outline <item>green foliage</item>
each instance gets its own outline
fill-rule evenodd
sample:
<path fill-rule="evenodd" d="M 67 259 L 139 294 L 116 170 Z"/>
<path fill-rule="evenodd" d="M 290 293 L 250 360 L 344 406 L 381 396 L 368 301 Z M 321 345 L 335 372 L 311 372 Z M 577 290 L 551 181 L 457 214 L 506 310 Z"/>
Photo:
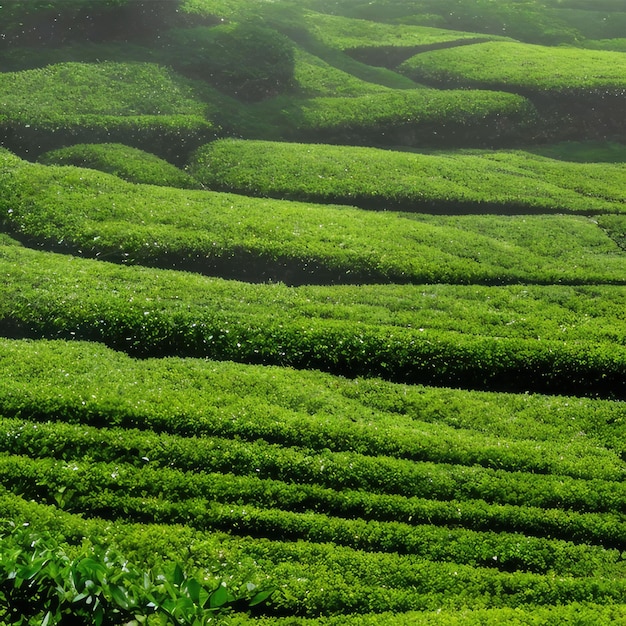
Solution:
<path fill-rule="evenodd" d="M 187 0 L 160 2 L 141 0 L 0 1 L 0 142 L 31 161 L 49 149 L 77 145 L 51 157 L 110 171 L 28 163 L 0 147 L 0 407 L 0 512 L 10 523 L 0 538 L 0 605 L 0 626 L 31 622 L 124 624 L 221 623 L 230 626 L 383 626 L 485 624 L 611 624 L 625 621 L 626 379 L 623 70 L 619 50 L 624 0 L 479 0 Z M 191 177 L 146 153 L 183 165 L 192 151 L 218 135 L 313 142 L 309 145 L 221 140 L 200 150 L 192 167 L 207 184 L 227 192 L 167 188 L 192 186 Z M 402 76 L 396 67 L 416 51 L 415 69 Z M 372 146 L 411 147 L 414 151 L 374 150 Z M 270 606 L 254 608 L 275 587 Z M 517 92 L 477 91 L 468 84 Z M 423 80 L 459 90 L 425 88 Z"/>
<path fill-rule="evenodd" d="M 612 11 L 600 8 L 596 2 L 586 4 L 585 8 L 566 8 L 565 4 L 557 7 L 552 14 L 557 19 L 569 25 L 587 39 L 595 40 L 617 38 L 623 37 L 626 27 L 626 12 L 623 4 Z M 586 41 L 582 44 L 587 47 Z"/>
<path fill-rule="evenodd" d="M 121 144 L 78 144 L 73 146 L 56 150 L 40 155 L 39 162 L 48 165 L 71 165 L 99 170 L 115 175 L 129 182 L 181 188 L 199 188 L 200 184 L 184 171 L 149 153 Z"/>
<path fill-rule="evenodd" d="M 335 202 L 386 210 L 395 209 L 425 212 L 497 212 L 503 214 L 511 212 L 620 212 L 624 210 L 626 182 L 626 168 L 623 164 L 609 165 L 604 164 L 582 165 L 551 160 L 520 151 L 439 152 L 432 154 L 385 151 L 379 149 L 239 140 L 228 139 L 210 143 L 192 155 L 190 166 L 192 173 L 208 187 L 225 191 L 313 202 Z M 575 150 L 565 145 L 558 152 L 570 154 Z"/>
<path fill-rule="evenodd" d="M 360 96 L 387 91 L 391 88 L 376 83 L 361 79 L 350 73 L 336 67 L 319 57 L 306 51 L 302 48 L 297 47 L 295 51 L 294 86 L 298 97 L 329 97 Z"/>
<path fill-rule="evenodd" d="M 613 39 L 591 40 L 585 40 L 585 47 L 590 49 L 605 50 L 626 53 L 626 38 L 611 38 Z"/>
<path fill-rule="evenodd" d="M 550 145 L 545 145 L 533 147 L 531 152 L 554 159 L 584 163 L 622 163 L 626 162 L 626 145 L 621 143 L 615 142 L 598 141 L 582 142 L 571 141 Z"/>
<path fill-rule="evenodd" d="M 456 611 L 444 610 L 397 613 L 388 613 L 364 615 L 346 615 L 322 618 L 270 618 L 257 620 L 253 622 L 241 621 L 241 626 L 318 626 L 498 626 L 502 624 L 513 626 L 549 626 L 557 623 L 564 626 L 611 626 L 623 620 L 626 616 L 626 607 L 622 604 L 602 606 L 588 603 L 574 603 L 566 606 L 532 607 L 522 607 L 498 609 L 470 609 Z"/>
<path fill-rule="evenodd" d="M 430 611 L 455 610 L 464 616 L 470 607 L 487 607 L 492 610 L 480 612 L 482 618 L 489 614 L 504 615 L 502 607 L 531 608 L 547 615 L 554 609 L 545 603 L 560 604 L 563 611 L 591 598 L 603 603 L 608 615 L 619 615 L 620 573 L 623 563 L 608 564 L 612 554 L 580 546 L 583 555 L 600 557 L 582 576 L 549 573 L 509 572 L 493 568 L 443 562 L 438 563 L 410 554 L 369 552 L 329 543 L 281 541 L 195 531 L 186 526 L 126 523 L 109 519 L 88 520 L 55 508 L 27 501 L 1 490 L 0 505 L 17 519 L 52 527 L 56 536 L 76 535 L 79 544 L 84 536 L 102 536 L 125 552 L 153 561 L 155 551 L 183 559 L 191 570 L 196 563 L 205 570 L 208 562 L 216 565 L 213 576 L 233 570 L 232 563 L 243 569 L 234 576 L 256 581 L 261 588 L 267 588 L 269 579 L 276 581 L 277 592 L 272 596 L 273 615 L 259 621 L 265 624 L 280 620 L 279 615 L 323 616 L 321 623 L 332 615 L 345 619 L 376 623 L 380 611 L 394 611 L 402 621 L 405 611 L 428 611 L 406 616 L 427 619 Z M 499 545 L 498 549 L 509 550 L 522 554 L 537 542 L 512 536 Z M 560 560 L 559 551 L 564 550 L 563 558 L 573 546 L 555 541 L 537 557 Z M 498 564 L 489 551 L 494 546 L 487 534 L 482 556 L 493 564 Z M 226 518 L 249 510 L 238 505 L 223 508 Z M 460 533 L 452 530 L 453 543 L 462 548 L 464 542 Z M 234 614 L 232 624 L 249 624 L 248 618 Z M 166 511 L 165 507 L 155 507 L 154 499 L 144 499 L 151 510 Z M 472 553 L 472 539 L 465 544 L 466 554 Z M 581 575 L 587 564 L 582 569 L 571 563 Z"/>
<path fill-rule="evenodd" d="M 0 554 L 0 597 L 5 614 L 15 625 L 30 624 L 36 619 L 41 619 L 41 625 L 74 623 L 77 617 L 84 624 L 145 624 L 149 615 L 156 614 L 163 617 L 162 623 L 185 624 L 196 626 L 213 622 L 215 617 L 225 612 L 237 598 L 222 584 L 211 590 L 205 582 L 187 574 L 178 564 L 163 571 L 153 570 L 143 571 L 111 547 L 85 541 L 79 550 L 67 550 L 51 535 L 34 532 L 26 525 L 21 527 L 9 522 L 0 536 L 2 543 Z M 271 592 L 263 590 L 250 599 L 252 605 L 267 599 Z"/>
<path fill-rule="evenodd" d="M 532 43 L 537 43 L 550 45 L 575 41 L 581 35 L 565 20 L 560 19 L 558 13 L 553 13 L 541 0 L 499 0 L 495 3 L 491 0 L 378 0 L 374 2 L 359 0 L 309 0 L 306 5 L 321 11 L 336 12 L 349 17 L 402 24 L 412 23 L 419 24 L 431 24 L 442 28 L 511 37 Z"/>
<path fill-rule="evenodd" d="M 3 419 L 1 427 L 9 448 L 28 456 L 6 456 L 0 461 L 2 485 L 23 496 L 90 516 L 156 523 L 179 523 L 203 530 L 221 530 L 285 540 L 301 539 L 347 545 L 357 549 L 415 554 L 430 560 L 490 566 L 502 569 L 589 575 L 600 570 L 612 571 L 626 543 L 620 512 L 623 490 L 618 482 L 576 481 L 560 476 L 543 477 L 533 486 L 533 475 L 485 471 L 441 465 L 394 461 L 385 457 L 319 452 L 268 445 L 261 441 L 241 443 L 219 438 L 183 438 L 126 430 L 57 425 L 31 425 Z M 587 511 L 592 501 L 615 508 L 611 511 Z M 508 504 L 507 488 L 514 491 L 520 504 Z M 489 563 L 494 551 L 500 555 L 496 563 Z M 478 492 L 487 494 L 488 500 L 473 497 Z M 63 458 L 30 460 L 39 456 Z M 591 543 L 596 547 L 562 542 Z M 75 461 L 80 455 L 90 461 Z M 542 487 L 552 493 L 540 494 Z"/>
<path fill-rule="evenodd" d="M 1 354 L 0 410 L 5 416 L 28 416 L 38 421 L 57 420 L 167 432 L 174 435 L 255 441 L 259 439 L 286 446 L 303 446 L 311 450 L 341 452 L 505 470 L 613 481 L 622 478 L 623 470 L 617 455 L 623 450 L 625 426 L 618 403 L 568 398 L 556 399 L 541 396 L 494 394 L 391 384 L 377 379 L 346 380 L 321 373 L 212 361 L 171 358 L 163 360 L 136 361 L 98 345 L 59 342 L 3 340 Z M 507 492 L 505 502 L 518 504 L 545 488 L 548 499 L 551 490 L 541 478 L 535 478 L 536 489 Z M 583 499 L 572 495 L 571 506 L 610 511 L 610 505 Z M 51 438 L 51 449 L 64 450 L 58 424 L 45 428 Z M 136 460 L 147 452 L 143 443 L 128 460 Z M 552 308 L 545 316 L 555 315 L 558 324 L 558 310 Z M 599 496 L 605 488 L 598 484 L 593 489 Z M 474 480 L 470 478 L 456 477 L 459 484 Z M 44 432 L 37 425 L 30 436 Z M 424 480 L 416 488 L 429 490 Z"/>
<path fill-rule="evenodd" d="M 271 312 L 282 298 L 281 287 L 269 285 L 243 285 L 236 292 L 230 282 L 160 270 L 116 266 L 96 261 L 75 259 L 10 246 L 4 249 L 0 269 L 7 277 L 1 286 L 0 315 L 8 332 L 23 336 L 96 340 L 139 356 L 183 355 L 321 369 L 346 375 L 380 376 L 397 381 L 497 389 L 531 389 L 575 393 L 624 394 L 623 320 L 608 307 L 608 316 L 616 318 L 616 326 L 594 341 L 588 336 L 567 341 L 561 327 L 544 336 L 541 332 L 545 317 L 540 313 L 529 320 L 515 317 L 500 319 L 504 329 L 482 326 L 470 312 L 469 332 L 460 333 L 453 317 L 445 317 L 442 326 L 433 327 L 427 315 L 408 324 L 389 325 L 347 314 L 346 319 L 327 319 L 306 314 L 306 304 L 289 319 L 274 319 Z M 425 289 L 416 286 L 411 293 L 419 308 L 437 307 Z M 616 286 L 614 298 L 620 299 L 624 292 Z"/>
<path fill-rule="evenodd" d="M 384 47 L 407 48 L 429 47 L 435 44 L 446 44 L 459 43 L 466 39 L 485 38 L 477 34 L 430 27 L 398 24 L 387 24 L 377 21 L 359 20 L 309 11 L 304 14 L 308 34 L 325 45 L 345 51 L 362 48 L 380 48 Z"/>
<path fill-rule="evenodd" d="M 16 167 L 14 157 L 8 157 L 0 177 L 3 229 L 35 244 L 124 263 L 134 263 L 186 269 L 253 281 L 276 279 L 293 284 L 308 282 L 437 282 L 501 284 L 515 282 L 539 283 L 562 282 L 566 283 L 623 282 L 625 258 L 613 241 L 591 219 L 562 216 L 437 216 L 367 212 L 356 209 L 252 198 L 214 192 L 192 191 L 129 184 L 112 176 L 86 169 L 36 165 L 22 162 Z M 448 183 L 442 179 L 440 189 L 443 194 Z M 587 185 L 597 182 L 590 178 Z"/>
<path fill-rule="evenodd" d="M 465 145 L 478 142 L 482 144 L 520 136 L 532 129 L 537 122 L 536 111 L 526 99 L 502 92 L 419 89 L 394 90 L 351 97 L 318 97 L 305 99 L 289 98 L 277 98 L 258 105 L 251 110 L 257 123 L 245 131 L 247 135 L 291 141 L 329 142 L 359 145 Z"/>
<path fill-rule="evenodd" d="M 207 107 L 191 82 L 162 67 L 152 64 L 103 62 L 99 63 L 66 63 L 48 66 L 41 69 L 0 74 L 0 101 L 3 105 L 0 126 L 7 137 L 4 143 L 23 154 L 34 156 L 51 149 L 75 143 L 123 142 L 157 154 L 180 158 L 186 151 L 214 135 L 214 124 L 206 119 Z"/>
<path fill-rule="evenodd" d="M 477 88 L 504 88 L 516 90 L 523 93 L 575 93 L 588 92 L 604 95 L 623 95 L 624 83 L 622 67 L 622 57 L 620 53 L 607 51 L 596 51 L 566 47 L 550 48 L 542 46 L 509 42 L 490 42 L 421 53 L 404 62 L 399 69 L 414 80 L 449 86 L 461 86 Z M 559 69 L 558 73 L 553 72 L 556 64 Z"/>
<path fill-rule="evenodd" d="M 167 69 L 153 64 L 104 62 L 91 64 L 75 62 L 52 65 L 40 69 L 0 74 L 0 97 L 3 103 L 2 113 L 7 117 L 32 121 L 61 116 L 104 115 L 114 116 L 175 115 L 203 116 L 207 107 L 199 98 L 191 83 Z"/>
<path fill-rule="evenodd" d="M 293 45 L 286 37 L 273 30 L 249 22 L 240 24 L 232 24 L 209 28 L 203 27 L 179 29 L 170 31 L 167 36 L 168 56 L 178 70 L 194 78 L 205 80 L 229 94 L 245 101 L 256 101 L 273 96 L 284 91 L 291 86 L 294 72 L 294 60 Z"/>

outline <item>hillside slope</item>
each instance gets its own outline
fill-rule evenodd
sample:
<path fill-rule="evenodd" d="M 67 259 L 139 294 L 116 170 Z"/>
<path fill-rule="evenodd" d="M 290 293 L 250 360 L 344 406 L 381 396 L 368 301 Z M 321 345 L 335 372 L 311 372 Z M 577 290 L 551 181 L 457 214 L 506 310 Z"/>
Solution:
<path fill-rule="evenodd" d="M 624 16 L 621 0 L 258 0 L 69 0 L 63 3 L 17 0 L 0 9 L 0 624 L 225 624 L 236 626 L 626 625 L 626 158 Z"/>

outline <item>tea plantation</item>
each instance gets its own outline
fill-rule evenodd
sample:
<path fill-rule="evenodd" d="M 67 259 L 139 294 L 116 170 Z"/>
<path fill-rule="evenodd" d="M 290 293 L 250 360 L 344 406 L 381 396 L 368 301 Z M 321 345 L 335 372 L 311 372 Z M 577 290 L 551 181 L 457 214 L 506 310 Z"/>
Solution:
<path fill-rule="evenodd" d="M 0 9 L 0 625 L 457 626 L 626 624 L 626 94 L 625 11 L 622 0 L 161 0 L 13 0 Z"/>

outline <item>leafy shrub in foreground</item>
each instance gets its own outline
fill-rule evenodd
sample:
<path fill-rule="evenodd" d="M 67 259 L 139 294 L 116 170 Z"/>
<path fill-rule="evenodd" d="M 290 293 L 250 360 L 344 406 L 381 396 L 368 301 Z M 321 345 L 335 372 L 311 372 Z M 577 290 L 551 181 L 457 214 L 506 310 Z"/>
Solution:
<path fill-rule="evenodd" d="M 71 556 L 51 535 L 33 532 L 27 526 L 22 527 L 9 523 L 0 532 L 0 598 L 4 613 L 15 625 L 30 624 L 34 618 L 42 619 L 42 625 L 73 623 L 80 617 L 82 624 L 109 625 L 126 623 L 145 624 L 149 615 L 156 614 L 163 617 L 162 623 L 186 624 L 197 626 L 208 623 L 228 610 L 230 604 L 240 599 L 221 584 L 215 589 L 208 589 L 205 582 L 187 574 L 178 566 L 169 567 L 167 571 L 142 571 L 115 550 L 85 541 L 79 550 L 74 549 Z M 271 591 L 262 590 L 256 593 L 249 601 L 250 607 L 268 598 Z"/>

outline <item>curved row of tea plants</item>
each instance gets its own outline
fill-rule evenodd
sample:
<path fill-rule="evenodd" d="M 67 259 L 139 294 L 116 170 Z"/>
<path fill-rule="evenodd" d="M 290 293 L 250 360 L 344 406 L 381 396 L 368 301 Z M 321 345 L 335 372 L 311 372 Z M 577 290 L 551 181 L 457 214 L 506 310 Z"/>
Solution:
<path fill-rule="evenodd" d="M 520 96 L 499 91 L 472 90 L 402 89 L 392 89 L 379 93 L 368 93 L 364 95 L 302 98 L 278 97 L 255 105 L 248 110 L 249 118 L 240 124 L 240 132 L 243 136 L 286 141 L 309 141 L 359 145 L 460 146 L 503 144 L 520 141 L 522 137 L 541 132 L 542 124 L 534 107 L 528 100 Z"/>
<path fill-rule="evenodd" d="M 292 285 L 305 282 L 349 283 L 370 282 L 424 283 L 430 282 L 506 284 L 511 283 L 623 283 L 626 258 L 622 250 L 592 219 L 569 216 L 436 216 L 362 211 L 352 208 L 253 198 L 240 195 L 129 184 L 111 175 L 80 168 L 29 164 L 5 152 L 0 177 L 0 227 L 33 245 L 120 262 L 184 269 L 253 281 L 278 279 Z"/>
<path fill-rule="evenodd" d="M 95 170 L 28 163 L 3 150 L 0 157 L 0 517 L 10 521 L 24 542 L 16 548 L 0 530 L 0 625 L 80 617 L 91 623 L 163 625 L 157 616 L 120 614 L 146 591 L 155 610 L 163 591 L 180 622 L 215 623 L 209 610 L 224 602 L 238 611 L 222 622 L 231 626 L 382 626 L 484 624 L 608 624 L 625 622 L 626 322 L 626 215 L 624 211 L 621 55 L 582 48 L 620 48 L 619 32 L 621 0 L 595 0 L 592 12 L 578 0 L 376 0 L 278 0 L 252 3 L 247 0 L 70 0 L 64 3 L 20 0 L 1 10 L 0 66 L 17 71 L 0 76 L 0 144 L 29 159 L 63 145 L 76 161 L 150 184 L 132 184 Z M 439 215 L 373 211 L 170 187 L 195 182 L 148 154 L 109 144 L 119 141 L 183 165 L 194 148 L 224 136 L 444 150 L 427 154 L 306 145 L 316 160 L 295 159 L 302 146 L 220 141 L 206 148 L 232 164 L 228 185 L 247 180 L 244 194 L 304 194 L 313 200 L 353 204 L 359 192 L 373 203 L 416 202 Z M 453 80 L 493 80 L 499 91 L 431 89 L 396 71 L 410 54 L 426 64 L 458 55 L 485 62 Z M 522 60 L 532 86 L 504 74 Z M 496 73 L 483 52 L 506 53 Z M 531 43 L 574 46 L 549 48 L 502 40 L 505 36 Z M 268 280 L 339 285 L 250 284 Z M 259 589 L 270 602 L 250 608 Z M 459 387 L 418 387 L 416 380 Z M 576 211 L 579 215 L 528 215 L 534 213 Z M 546 145 L 557 137 L 582 143 Z M 247 161 L 258 170 L 245 172 L 236 161 Z M 89 615 L 107 601 L 110 612 Z M 394 168 L 404 173 L 385 187 Z M 412 176 L 418 159 L 424 176 Z"/>
<path fill-rule="evenodd" d="M 618 514 L 580 513 L 540 507 L 487 504 L 480 500 L 439 500 L 365 493 L 361 490 L 331 489 L 317 486 L 219 473 L 209 475 L 204 467 L 185 472 L 160 466 L 160 460 L 144 460 L 145 469 L 139 469 L 121 461 L 106 463 L 91 455 L 90 461 L 30 459 L 25 456 L 10 456 L 2 460 L 2 485 L 16 493 L 39 502 L 56 503 L 60 508 L 92 517 L 151 523 L 183 524 L 205 531 L 215 530 L 280 540 L 303 540 L 334 543 L 362 550 L 416 555 L 434 561 L 480 566 L 509 571 L 553 572 L 578 577 L 621 574 L 625 565 L 619 553 L 625 543 L 624 526 Z M 125 433 L 111 433 L 111 440 L 123 438 Z M 102 429 L 102 446 L 108 441 L 106 430 Z M 128 432 L 132 446 L 136 444 L 132 432 Z M 34 445 L 29 456 L 38 456 Z"/>
<path fill-rule="evenodd" d="M 164 160 L 147 152 L 123 144 L 103 143 L 101 144 L 78 144 L 45 153 L 39 156 L 38 161 L 46 165 L 71 165 L 93 169 L 112 174 L 129 182 L 179 188 L 199 189 L 201 185 L 187 173 Z"/>
<path fill-rule="evenodd" d="M 198 150 L 191 158 L 190 169 L 194 176 L 210 188 L 247 194 L 316 202 L 335 202 L 386 210 L 392 209 L 421 212 L 533 213 L 538 212 L 580 212 L 584 214 L 626 212 L 626 166 L 622 163 L 576 163 L 547 158 L 521 151 L 455 151 L 424 154 L 355 147 L 225 139 L 210 143 Z"/>
<path fill-rule="evenodd" d="M 576 340 L 567 342 L 558 336 L 530 338 L 526 331 L 520 336 L 503 337 L 479 330 L 477 334 L 418 327 L 387 326 L 359 321 L 358 317 L 345 321 L 303 316 L 276 319 L 273 315 L 272 285 L 244 286 L 244 291 L 271 296 L 253 308 L 251 300 L 234 301 L 236 314 L 218 306 L 221 291 L 225 308 L 233 300 L 232 283 L 164 270 L 125 267 L 8 246 L 3 249 L 0 270 L 7 278 L 0 288 L 0 316 L 6 333 L 16 336 L 89 339 L 141 356 L 185 355 L 322 369 L 347 375 L 375 375 L 399 381 L 459 385 L 467 387 L 607 394 L 623 398 L 626 352 L 623 345 L 605 341 Z M 190 298 L 199 300 L 192 307 Z"/>
<path fill-rule="evenodd" d="M 36 155 L 44 151 L 71 143 L 106 141 L 122 141 L 158 154 L 180 157 L 181 150 L 189 150 L 214 136 L 216 124 L 210 121 L 210 108 L 199 93 L 198 86 L 165 68 L 146 63 L 120 63 L 108 62 L 87 64 L 74 62 L 59 64 L 21 72 L 0 73 L 0 132 L 4 143 L 23 154 Z"/>
<path fill-rule="evenodd" d="M 426 52 L 415 55 L 400 66 L 400 71 L 419 82 L 492 89 L 508 89 L 527 94 L 534 94 L 547 92 L 580 94 L 586 92 L 608 95 L 619 95 L 623 101 L 625 87 L 623 74 L 624 54 L 619 52 L 586 50 L 578 48 L 540 46 L 515 42 L 486 42 L 460 47 Z M 559 72 L 553 71 L 556 64 Z"/>
<path fill-rule="evenodd" d="M 590 594 L 605 605 L 597 615 L 620 615 L 620 581 L 599 576 L 578 577 L 546 575 L 522 572 L 507 572 L 452 563 L 436 563 L 416 556 L 393 553 L 370 553 L 332 544 L 311 542 L 284 542 L 233 536 L 222 533 L 204 533 L 182 525 L 135 524 L 99 519 L 88 520 L 53 507 L 26 501 L 1 489 L 0 497 L 1 508 L 15 520 L 29 519 L 33 526 L 47 526 L 60 541 L 80 541 L 83 536 L 95 537 L 104 544 L 115 543 L 123 551 L 144 559 L 148 565 L 160 563 L 160 554 L 175 559 L 180 556 L 190 569 L 195 565 L 205 569 L 211 578 L 219 577 L 223 570 L 231 575 L 233 589 L 242 578 L 264 588 L 278 580 L 277 589 L 270 601 L 274 614 L 267 622 L 300 623 L 295 617 L 281 619 L 280 615 L 330 616 L 340 614 L 354 624 L 365 623 L 405 624 L 405 619 L 427 620 L 444 607 L 449 611 L 469 610 L 477 604 L 489 610 L 478 611 L 484 617 L 492 614 L 494 620 L 505 613 L 497 608 L 513 607 L 519 617 L 521 608 L 532 615 L 534 611 L 568 615 L 567 606 L 560 609 L 543 606 L 561 601 L 567 604 L 587 603 Z M 254 624 L 257 620 L 234 615 L 233 624 Z M 325 624 L 327 618 L 302 623 Z M 401 612 L 396 618 L 391 618 L 385 611 Z M 420 614 L 401 614 L 413 610 Z M 447 593 L 452 585 L 455 594 Z"/>
<path fill-rule="evenodd" d="M 624 471 L 618 456 L 624 451 L 624 425 L 619 403 L 587 399 L 498 394 L 399 385 L 376 379 L 344 379 L 317 372 L 223 362 L 174 359 L 135 360 L 97 344 L 78 342 L 2 341 L 0 407 L 4 416 L 26 417 L 38 421 L 62 421 L 135 428 L 181 436 L 233 438 L 244 441 L 264 440 L 276 445 L 301 446 L 314 450 L 377 455 L 409 460 L 471 466 L 612 481 L 620 480 Z M 537 476 L 538 490 L 542 490 L 543 479 Z M 597 486 L 598 498 L 605 488 Z"/>
<path fill-rule="evenodd" d="M 474 606 L 500 568 L 507 594 L 491 593 L 486 607 L 518 606 L 517 584 L 527 603 L 540 602 L 539 588 L 555 602 L 582 600 L 592 586 L 605 602 L 620 601 L 619 574 L 623 566 L 619 552 L 593 547 L 590 543 L 621 545 L 620 514 L 574 512 L 572 508 L 598 507 L 601 490 L 621 508 L 620 482 L 574 481 L 561 476 L 527 474 L 527 487 L 546 505 L 551 488 L 564 509 L 533 508 L 524 492 L 523 473 L 494 472 L 453 465 L 421 464 L 428 474 L 418 479 L 419 464 L 403 462 L 351 453 L 336 454 L 265 443 L 251 429 L 248 435 L 257 442 L 209 436 L 201 416 L 215 412 L 206 402 L 210 397 L 232 427 L 242 426 L 222 394 L 245 388 L 308 405 L 322 425 L 328 421 L 326 408 L 338 403 L 335 419 L 346 420 L 345 396 L 380 402 L 386 398 L 397 411 L 399 397 L 414 403 L 416 391 L 427 408 L 437 398 L 452 414 L 447 417 L 439 411 L 435 420 L 455 420 L 456 411 L 445 390 L 414 389 L 375 381 L 348 381 L 314 373 L 175 359 L 138 362 L 93 344 L 8 341 L 2 345 L 6 372 L 0 411 L 18 412 L 23 419 L 4 420 L 1 440 L 12 453 L 28 452 L 30 457 L 3 457 L 5 487 L 25 495 L 106 518 L 107 531 L 126 551 L 139 534 L 155 532 L 161 545 L 177 543 L 180 555 L 198 565 L 207 558 L 206 549 L 223 560 L 235 550 L 255 559 L 257 566 L 282 591 L 273 604 L 299 614 L 329 614 L 341 602 L 357 611 L 425 609 L 450 603 L 437 582 L 449 563 L 470 588 L 455 595 L 455 608 Z M 547 409 L 553 411 L 555 427 L 572 420 L 571 438 L 577 439 L 580 428 L 598 427 L 604 438 L 620 440 L 620 404 L 567 398 L 496 397 L 458 392 L 468 401 L 495 401 L 503 410 L 502 402 L 533 404 L 549 424 Z M 397 579 L 374 605 L 374 588 L 347 582 L 346 576 L 373 565 L 372 558 Z M 471 500 L 472 488 L 486 494 L 486 477 L 507 501 L 517 489 L 524 507 Z M 45 508 L 5 497 L 2 509 L 16 519 L 27 514 L 30 521 L 44 515 Z M 55 507 L 53 528 L 84 528 L 87 522 L 61 516 Z M 427 499 L 394 495 L 394 483 L 404 493 L 407 487 L 435 489 Z M 388 488 L 362 490 L 367 472 L 386 477 Z M 169 411 L 173 429 L 206 434 L 201 439 L 168 435 L 165 418 Z M 260 405 L 258 415 L 247 418 L 263 432 L 267 411 Z M 146 527 L 129 534 L 124 520 L 145 519 Z M 421 580 L 418 589 L 398 580 L 406 570 Z M 600 456 L 580 460 L 590 470 L 600 471 Z M 228 539 L 207 536 L 207 529 L 226 529 L 232 534 Z M 65 415 L 75 424 L 36 422 Z M 154 522 L 187 524 L 181 538 L 181 526 L 154 528 Z M 116 428 L 102 428 L 114 406 Z M 307 539 L 307 543 L 283 544 L 276 537 Z M 248 534 L 274 537 L 270 543 L 244 538 Z M 320 590 L 335 583 L 338 593 L 329 597 Z M 560 572 L 560 584 L 547 591 L 555 571 Z M 301 596 L 299 577 L 313 593 Z M 600 411 L 585 427 L 579 418 L 591 419 L 594 405 Z M 386 557 L 361 550 L 393 550 Z M 359 490 L 350 491 L 349 472 L 359 473 L 352 479 Z M 376 418 L 371 412 L 361 418 L 370 426 Z M 546 437 L 546 424 L 539 424 L 538 438 Z M 623 462 L 614 459 L 615 471 L 623 473 Z M 57 380 L 68 381 L 63 398 Z M 566 450 L 565 440 L 555 448 L 556 455 Z M 89 536 L 103 524 L 95 518 Z M 530 434 L 520 423 L 517 437 Z M 154 549 L 154 540 L 136 551 Z M 190 532 L 197 532 L 196 540 L 186 544 Z M 579 452 L 592 453 L 592 446 L 584 445 Z M 215 396 L 219 378 L 224 392 Z M 345 390 L 335 399 L 329 391 Z M 380 394 L 380 388 L 401 394 Z M 39 371 L 39 381 L 27 378 Z M 319 392 L 327 396 L 320 406 Z M 241 477 L 229 475 L 234 467 Z"/>

